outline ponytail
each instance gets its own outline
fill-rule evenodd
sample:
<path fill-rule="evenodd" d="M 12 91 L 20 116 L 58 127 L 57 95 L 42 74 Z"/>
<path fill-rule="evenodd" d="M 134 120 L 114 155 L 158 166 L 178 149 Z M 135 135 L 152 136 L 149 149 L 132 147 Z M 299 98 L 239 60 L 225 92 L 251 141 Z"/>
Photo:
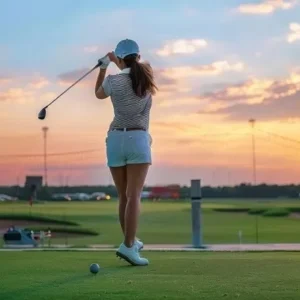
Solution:
<path fill-rule="evenodd" d="M 149 63 L 140 63 L 136 60 L 137 56 L 138 55 L 129 55 L 124 58 L 124 62 L 127 67 L 131 68 L 129 75 L 132 81 L 132 87 L 135 93 L 138 97 L 144 97 L 148 92 L 152 95 L 154 95 L 158 89 L 154 81 L 154 78 L 152 69 Z"/>

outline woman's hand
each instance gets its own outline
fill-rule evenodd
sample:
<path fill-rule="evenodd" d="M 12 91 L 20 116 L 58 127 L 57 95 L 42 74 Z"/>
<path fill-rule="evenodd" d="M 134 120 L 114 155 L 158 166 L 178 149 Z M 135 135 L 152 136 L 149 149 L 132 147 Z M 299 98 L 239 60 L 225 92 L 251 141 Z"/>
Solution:
<path fill-rule="evenodd" d="M 105 69 L 109 66 L 110 62 L 114 62 L 119 68 L 119 63 L 118 59 L 113 51 L 112 52 L 108 52 L 105 56 L 98 60 L 99 64 L 101 61 L 101 65 L 100 67 L 101 69 Z"/>
<path fill-rule="evenodd" d="M 98 62 L 100 65 L 100 69 L 107 69 L 107 68 L 109 65 L 111 61 L 108 55 L 105 55 L 105 56 L 99 59 Z"/>
<path fill-rule="evenodd" d="M 113 51 L 111 52 L 110 52 L 106 55 L 109 57 L 110 61 L 115 63 L 118 68 L 121 69 L 120 63 L 119 60 Z"/>
<path fill-rule="evenodd" d="M 108 58 L 109 56 L 110 61 L 115 63 L 116 65 L 118 62 L 118 60 L 114 52 L 112 52 L 114 51 L 107 53 Z"/>

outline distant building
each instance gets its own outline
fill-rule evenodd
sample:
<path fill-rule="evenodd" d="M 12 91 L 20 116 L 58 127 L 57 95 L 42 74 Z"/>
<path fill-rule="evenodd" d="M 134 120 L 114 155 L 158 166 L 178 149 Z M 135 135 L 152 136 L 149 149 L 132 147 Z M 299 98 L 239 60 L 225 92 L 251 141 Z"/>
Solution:
<path fill-rule="evenodd" d="M 30 204 L 31 206 L 33 202 L 33 201 L 37 199 L 37 192 L 42 186 L 43 180 L 43 176 L 26 176 L 25 184 L 26 198 L 29 200 Z"/>
<path fill-rule="evenodd" d="M 42 187 L 43 177 L 44 176 L 26 176 L 25 183 L 25 188 L 32 188 L 34 185 L 36 189 L 38 189 Z"/>

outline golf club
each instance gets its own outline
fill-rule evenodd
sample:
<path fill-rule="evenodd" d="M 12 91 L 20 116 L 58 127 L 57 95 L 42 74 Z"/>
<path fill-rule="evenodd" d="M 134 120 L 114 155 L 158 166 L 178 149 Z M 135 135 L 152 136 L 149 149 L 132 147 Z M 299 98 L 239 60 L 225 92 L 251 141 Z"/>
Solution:
<path fill-rule="evenodd" d="M 46 109 L 53 103 L 58 99 L 70 89 L 85 77 L 97 68 L 102 64 L 101 60 L 97 65 L 90 70 L 75 82 L 63 92 L 58 96 L 51 102 L 40 111 L 38 115 L 38 118 L 41 120 L 45 119 L 46 115 Z"/>

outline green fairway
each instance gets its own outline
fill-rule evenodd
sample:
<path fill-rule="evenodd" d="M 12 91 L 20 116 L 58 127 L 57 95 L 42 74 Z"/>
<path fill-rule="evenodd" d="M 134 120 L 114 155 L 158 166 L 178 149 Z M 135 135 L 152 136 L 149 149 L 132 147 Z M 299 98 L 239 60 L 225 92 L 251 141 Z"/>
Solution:
<path fill-rule="evenodd" d="M 247 213 L 227 213 L 214 211 L 215 208 L 256 207 L 272 208 L 277 207 L 300 207 L 300 201 L 280 200 L 273 201 L 267 200 L 227 200 L 206 200 L 203 204 L 203 227 L 204 243 L 210 244 L 214 243 L 239 243 L 238 234 L 240 229 L 243 233 L 243 243 L 255 243 L 258 236 L 258 243 L 300 243 L 300 219 L 288 217 L 267 217 L 251 215 Z M 53 217 L 62 220 L 72 221 L 79 223 L 80 227 L 98 232 L 99 236 L 86 236 L 76 237 L 66 234 L 57 238 L 53 237 L 52 244 L 65 244 L 83 247 L 92 244 L 109 244 L 118 245 L 122 239 L 117 213 L 117 202 L 114 200 L 107 202 L 51 202 L 35 204 L 31 209 L 27 203 L 0 203 L 0 213 L 13 214 L 21 213 Z M 148 244 L 191 244 L 191 220 L 190 203 L 187 201 L 175 203 L 158 202 L 154 203 L 143 201 L 138 236 Z M 256 237 L 256 227 L 258 231 Z"/>
<path fill-rule="evenodd" d="M 298 253 L 218 253 L 158 252 L 144 253 L 149 259 L 151 264 L 147 267 L 130 267 L 123 261 L 118 261 L 113 252 L 0 252 L 0 299 L 7 300 L 38 300 L 61 299 L 65 300 L 120 299 L 206 299 L 213 300 L 220 299 L 261 300 L 268 299 L 277 300 L 300 299 L 299 283 L 300 279 L 300 257 Z M 94 262 L 99 263 L 102 269 L 96 276 L 89 273 L 89 265 Z"/>

